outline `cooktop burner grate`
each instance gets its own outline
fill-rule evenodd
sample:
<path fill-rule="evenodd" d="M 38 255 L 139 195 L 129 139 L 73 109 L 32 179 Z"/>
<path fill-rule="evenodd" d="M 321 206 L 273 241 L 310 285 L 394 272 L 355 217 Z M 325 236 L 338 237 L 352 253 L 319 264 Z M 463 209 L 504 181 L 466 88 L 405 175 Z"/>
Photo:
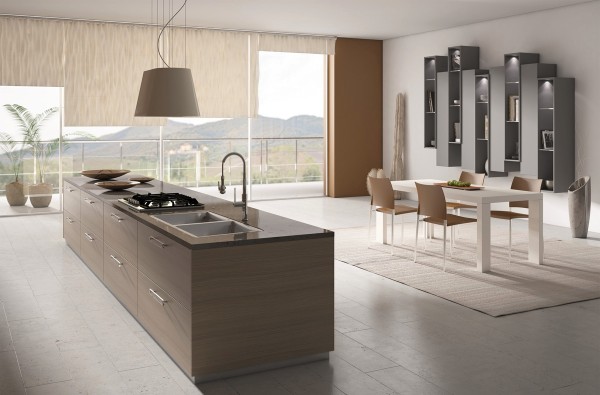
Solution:
<path fill-rule="evenodd" d="M 163 193 L 153 194 L 150 193 L 146 194 L 138 194 L 118 200 L 126 205 L 139 211 L 149 210 L 166 209 L 195 208 L 202 208 L 205 206 L 194 198 L 178 193 Z"/>

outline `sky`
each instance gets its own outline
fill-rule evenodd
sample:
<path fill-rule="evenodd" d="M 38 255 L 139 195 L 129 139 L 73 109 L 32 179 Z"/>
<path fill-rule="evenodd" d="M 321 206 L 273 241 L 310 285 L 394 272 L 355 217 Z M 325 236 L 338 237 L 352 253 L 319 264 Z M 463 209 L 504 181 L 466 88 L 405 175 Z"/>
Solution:
<path fill-rule="evenodd" d="M 272 52 L 259 52 L 259 115 L 286 119 L 298 115 L 311 115 L 323 117 L 324 113 L 324 93 L 325 55 Z M 60 105 L 60 88 L 22 87 L 0 87 L 0 104 L 21 104 L 35 113 L 41 112 L 48 108 Z M 6 132 L 13 136 L 19 136 L 17 124 L 4 108 L 0 108 L 0 132 Z M 60 118 L 57 113 L 45 123 L 46 127 L 42 129 L 42 135 L 44 139 L 50 139 L 58 136 L 60 124 Z M 78 130 L 88 130 L 97 136 L 115 132 L 123 127 L 95 127 L 93 128 L 72 128 Z M 201 124 L 219 120 L 211 118 L 176 118 L 183 123 Z"/>

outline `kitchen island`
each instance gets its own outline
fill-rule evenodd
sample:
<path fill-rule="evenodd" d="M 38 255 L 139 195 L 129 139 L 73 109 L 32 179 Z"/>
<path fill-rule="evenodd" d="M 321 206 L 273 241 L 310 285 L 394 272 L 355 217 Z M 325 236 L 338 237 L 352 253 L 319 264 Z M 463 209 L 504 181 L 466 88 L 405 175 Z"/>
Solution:
<path fill-rule="evenodd" d="M 333 350 L 333 290 L 334 236 L 332 232 L 248 207 L 248 226 L 257 228 L 249 232 L 217 234 L 199 237 L 160 219 L 168 210 L 141 212 L 133 210 L 117 200 L 137 194 L 156 193 L 181 193 L 195 198 L 204 205 L 203 209 L 184 209 L 171 212 L 208 212 L 239 222 L 243 216 L 242 210 L 228 201 L 155 180 L 124 191 L 110 191 L 96 186 L 95 181 L 85 177 L 65 178 L 64 197 L 64 238 L 71 248 L 193 381 L 199 382 L 328 357 L 328 352 Z"/>

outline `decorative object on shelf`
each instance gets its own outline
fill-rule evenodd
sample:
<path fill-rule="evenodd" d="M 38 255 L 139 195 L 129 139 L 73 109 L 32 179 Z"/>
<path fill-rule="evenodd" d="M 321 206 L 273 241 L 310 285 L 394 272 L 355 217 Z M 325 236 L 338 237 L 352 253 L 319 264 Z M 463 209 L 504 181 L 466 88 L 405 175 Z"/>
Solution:
<path fill-rule="evenodd" d="M 512 122 L 518 121 L 518 117 L 517 113 L 518 109 L 518 96 L 509 96 L 508 111 L 508 120 Z"/>
<path fill-rule="evenodd" d="M 553 140 L 553 131 L 547 130 L 543 130 L 542 133 L 542 137 L 543 149 L 550 150 L 554 148 Z"/>
<path fill-rule="evenodd" d="M 118 169 L 117 170 L 111 169 L 102 169 L 98 170 L 89 170 L 81 171 L 80 174 L 87 177 L 98 180 L 108 180 L 116 178 L 124 175 L 130 172 L 130 170 Z"/>
<path fill-rule="evenodd" d="M 482 94 L 481 93 L 480 98 L 481 102 L 487 102 L 488 100 L 488 95 Z"/>
<path fill-rule="evenodd" d="M 489 116 L 490 115 L 486 114 L 484 116 L 484 137 L 487 141 L 489 138 Z"/>
<path fill-rule="evenodd" d="M 431 91 L 427 91 L 428 101 L 428 111 L 432 113 L 435 112 L 435 92 Z"/>
<path fill-rule="evenodd" d="M 591 209 L 591 179 L 589 176 L 585 176 L 578 179 L 569 186 L 568 191 L 568 201 L 570 225 L 572 232 L 572 237 L 577 238 L 587 238 Z"/>
<path fill-rule="evenodd" d="M 161 43 L 164 51 L 164 34 L 168 26 L 171 30 L 174 19 L 187 4 L 187 0 L 185 0 L 180 8 L 172 15 L 167 15 L 168 20 L 158 34 L 157 43 L 157 52 L 161 62 L 161 66 L 153 69 L 144 71 L 134 116 L 165 117 L 200 117 L 191 69 L 187 68 L 177 68 L 169 66 L 161 51 Z M 171 51 L 174 46 L 171 42 L 172 34 L 169 40 L 170 47 L 167 52 Z M 186 23 L 184 23 L 183 32 L 186 33 Z M 163 1 L 163 22 L 165 18 Z M 158 26 L 158 11 L 156 20 Z M 184 60 L 186 50 L 184 45 Z"/>
<path fill-rule="evenodd" d="M 457 49 L 453 51 L 452 56 L 452 70 L 460 70 L 461 68 L 461 54 L 460 50 Z"/>
<path fill-rule="evenodd" d="M 19 177 L 23 168 L 23 157 L 25 152 L 22 141 L 19 145 L 8 133 L 0 133 L 0 146 L 4 152 L 7 158 L 9 163 L 8 167 L 14 177 L 13 181 L 6 184 L 5 188 L 7 201 L 10 206 L 21 206 L 25 205 L 27 198 L 24 192 L 24 184 L 20 182 Z"/>
<path fill-rule="evenodd" d="M 52 107 L 45 110 L 38 114 L 33 114 L 26 108 L 17 104 L 6 104 L 4 106 L 18 124 L 23 134 L 23 141 L 25 146 L 28 146 L 34 159 L 36 174 L 36 183 L 29 185 L 28 190 L 29 198 L 31 203 L 34 208 L 39 208 L 48 207 L 51 201 L 53 186 L 51 183 L 47 183 L 45 177 L 48 166 L 49 159 L 54 156 L 60 147 L 59 138 L 48 141 L 43 141 L 41 133 L 42 126 L 46 120 L 59 111 L 59 107 Z"/>
<path fill-rule="evenodd" d="M 454 101 L 453 99 L 453 104 L 458 105 L 462 104 L 461 103 L 459 99 L 455 99 Z"/>
<path fill-rule="evenodd" d="M 553 180 L 544 180 L 544 186 L 547 190 L 552 191 L 554 188 L 554 184 Z"/>
<path fill-rule="evenodd" d="M 122 190 L 127 189 L 140 184 L 139 182 L 133 181 L 100 181 L 95 183 L 95 186 L 96 185 L 103 188 L 111 190 Z"/>
<path fill-rule="evenodd" d="M 431 142 L 430 142 L 432 147 L 436 147 L 436 140 L 431 140 Z"/>
<path fill-rule="evenodd" d="M 520 122 L 520 100 L 518 96 L 515 100 L 515 120 L 516 122 Z"/>
<path fill-rule="evenodd" d="M 461 127 L 460 122 L 455 122 L 454 125 L 454 137 L 455 137 L 454 141 L 456 142 L 460 142 L 461 140 Z"/>

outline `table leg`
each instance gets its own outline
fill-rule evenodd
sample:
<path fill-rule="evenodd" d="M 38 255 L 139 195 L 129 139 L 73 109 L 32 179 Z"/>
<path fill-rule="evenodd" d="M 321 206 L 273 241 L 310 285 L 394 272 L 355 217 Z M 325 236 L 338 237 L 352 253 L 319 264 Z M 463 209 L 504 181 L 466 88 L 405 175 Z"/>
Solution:
<path fill-rule="evenodd" d="M 387 230 L 388 226 L 388 215 L 380 212 L 376 212 L 376 241 L 384 244 L 388 244 Z"/>
<path fill-rule="evenodd" d="M 477 206 L 477 269 L 481 272 L 486 272 L 490 271 L 491 263 L 491 246 L 490 223 L 491 223 L 490 216 L 490 203 L 479 203 Z"/>
<path fill-rule="evenodd" d="M 542 264 L 543 262 L 544 249 L 543 226 L 543 200 L 529 200 L 529 217 L 528 222 L 529 234 L 529 238 L 528 261 L 537 264 Z"/>

